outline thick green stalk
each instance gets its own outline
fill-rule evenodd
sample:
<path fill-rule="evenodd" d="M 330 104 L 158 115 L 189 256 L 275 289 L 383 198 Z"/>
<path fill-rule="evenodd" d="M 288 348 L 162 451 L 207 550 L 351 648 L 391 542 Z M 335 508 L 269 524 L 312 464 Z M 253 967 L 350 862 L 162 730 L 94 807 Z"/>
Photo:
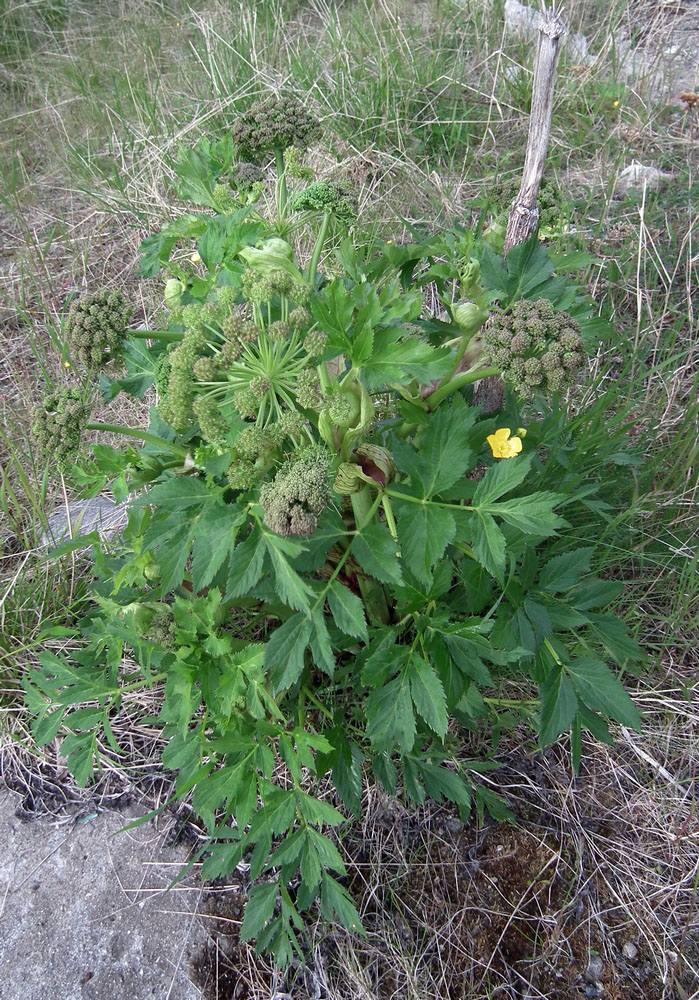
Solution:
<path fill-rule="evenodd" d="M 188 453 L 186 449 L 180 446 L 164 440 L 155 435 L 137 428 L 130 428 L 119 425 L 100 423 L 88 423 L 85 429 L 90 430 L 116 433 L 124 436 L 137 438 L 145 442 L 152 444 L 181 458 L 186 458 Z"/>
<path fill-rule="evenodd" d="M 181 342 L 185 334 L 181 332 L 157 330 L 152 330 L 132 329 L 127 331 L 127 337 L 138 339 L 153 340 L 158 340 L 166 342 Z"/>
<path fill-rule="evenodd" d="M 491 367 L 461 373 L 453 378 L 449 381 L 441 384 L 433 393 L 426 398 L 425 402 L 427 409 L 433 410 L 442 402 L 444 398 L 468 385 L 487 377 L 500 374 L 500 369 Z"/>
<path fill-rule="evenodd" d="M 288 198 L 286 180 L 286 171 L 283 150 L 277 149 L 275 152 L 275 156 L 277 175 L 277 205 L 279 217 L 279 221 L 283 223 L 286 213 L 287 200 Z"/>
<path fill-rule="evenodd" d="M 309 265 L 308 276 L 308 281 L 311 287 L 314 288 L 318 264 L 325 240 L 327 235 L 330 219 L 330 213 L 326 212 L 323 217 L 319 233 Z"/>
<path fill-rule="evenodd" d="M 385 594 L 382 586 L 377 580 L 358 574 L 357 578 L 369 620 L 377 623 L 390 624 L 390 614 Z M 365 487 L 360 491 L 351 495 L 351 502 L 356 524 L 361 526 L 366 523 L 374 504 L 374 498 L 370 492 L 369 487 Z"/>

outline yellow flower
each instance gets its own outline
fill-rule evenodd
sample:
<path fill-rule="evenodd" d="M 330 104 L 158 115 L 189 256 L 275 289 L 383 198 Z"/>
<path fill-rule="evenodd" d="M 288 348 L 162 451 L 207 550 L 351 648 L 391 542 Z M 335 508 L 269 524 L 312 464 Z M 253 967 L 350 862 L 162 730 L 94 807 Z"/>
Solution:
<path fill-rule="evenodd" d="M 616 99 L 613 103 L 613 107 L 618 107 L 620 102 L 617 100 Z"/>
<path fill-rule="evenodd" d="M 511 433 L 509 428 L 500 428 L 486 438 L 495 458 L 510 458 L 514 457 L 522 451 L 522 442 L 519 436 L 511 437 Z"/>
<path fill-rule="evenodd" d="M 63 363 L 64 367 L 67 369 L 71 367 L 70 362 L 66 360 Z"/>
<path fill-rule="evenodd" d="M 201 259 L 200 254 L 196 251 L 190 255 L 190 259 L 193 263 L 197 263 L 201 261 Z"/>

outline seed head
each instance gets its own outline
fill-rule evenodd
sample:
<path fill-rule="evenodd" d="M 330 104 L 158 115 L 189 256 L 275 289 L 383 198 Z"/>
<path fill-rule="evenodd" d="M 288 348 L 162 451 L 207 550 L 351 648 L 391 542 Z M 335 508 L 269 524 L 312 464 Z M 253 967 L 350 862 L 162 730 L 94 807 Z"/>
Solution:
<path fill-rule="evenodd" d="M 86 295 L 71 305 L 67 321 L 67 333 L 71 348 L 79 362 L 91 371 L 97 371 L 103 369 L 116 357 L 120 354 L 130 314 L 120 291 L 104 289 L 97 292 Z"/>
<path fill-rule="evenodd" d="M 233 125 L 232 135 L 238 154 L 248 161 L 260 161 L 271 152 L 282 151 L 292 145 L 301 150 L 305 149 L 319 138 L 322 132 L 318 121 L 310 115 L 299 101 L 292 97 L 278 98 L 271 96 L 251 104 L 247 112 L 241 115 Z"/>
<path fill-rule="evenodd" d="M 504 378 L 523 399 L 532 399 L 535 393 L 546 395 L 564 390 L 574 384 L 576 375 L 584 363 L 584 351 L 578 323 L 566 312 L 556 312 L 548 299 L 520 300 L 508 312 L 495 308 L 483 331 L 483 339 L 486 353 L 493 365 L 499 368 Z"/>
<path fill-rule="evenodd" d="M 32 432 L 42 459 L 54 463 L 61 469 L 76 457 L 79 451 L 83 434 L 91 412 L 91 404 L 85 401 L 78 390 L 74 388 L 66 388 L 50 394 L 32 410 Z"/>

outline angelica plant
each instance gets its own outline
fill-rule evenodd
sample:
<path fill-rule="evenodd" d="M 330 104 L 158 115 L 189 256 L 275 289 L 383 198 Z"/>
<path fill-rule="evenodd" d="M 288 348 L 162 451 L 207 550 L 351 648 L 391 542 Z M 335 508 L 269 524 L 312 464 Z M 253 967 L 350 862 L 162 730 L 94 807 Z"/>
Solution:
<path fill-rule="evenodd" d="M 600 330 L 592 301 L 556 271 L 536 238 L 501 259 L 481 234 L 460 230 L 399 245 L 358 248 L 350 237 L 355 207 L 343 187 L 299 176 L 297 153 L 317 138 L 317 123 L 297 104 L 271 99 L 258 103 L 233 126 L 230 142 L 207 141 L 178 157 L 184 195 L 205 211 L 186 214 L 144 242 L 145 271 L 154 280 L 165 267 L 163 331 L 129 330 L 126 309 L 110 291 L 76 309 L 70 326 L 88 372 L 107 361 L 127 368 L 123 378 L 101 376 L 99 385 L 107 401 L 118 391 L 154 396 L 149 429 L 122 428 L 123 435 L 143 438 L 142 450 L 96 449 L 91 463 L 80 458 L 82 430 L 117 427 L 89 423 L 95 389 L 75 387 L 47 398 L 33 420 L 44 453 L 59 457 L 65 474 L 81 460 L 81 483 L 114 477 L 114 492 L 131 497 L 128 525 L 120 538 L 95 551 L 94 601 L 70 659 L 46 650 L 26 687 L 39 743 L 62 737 L 61 752 L 80 781 L 88 781 L 103 746 L 115 747 L 113 721 L 125 690 L 159 687 L 163 767 L 176 772 L 176 795 L 187 796 L 207 835 L 197 853 L 205 880 L 224 877 L 245 861 L 251 887 L 240 934 L 285 966 L 308 951 L 305 915 L 333 920 L 361 933 L 361 920 L 347 882 L 338 830 L 359 816 L 367 780 L 410 802 L 449 801 L 466 819 L 472 807 L 502 818 L 508 811 L 460 750 L 459 730 L 500 726 L 501 712 L 516 713 L 541 747 L 564 738 L 578 768 L 584 730 L 609 740 L 608 724 L 639 725 L 639 716 L 616 673 L 642 654 L 607 607 L 620 585 L 593 578 L 593 546 L 569 549 L 569 521 L 592 487 L 547 489 L 547 423 L 536 415 L 579 376 L 585 345 Z M 471 386 L 488 375 L 501 374 L 512 389 L 505 414 L 488 420 L 469 402 Z M 262 183 L 254 167 L 269 169 L 275 160 L 275 214 L 268 218 L 241 194 Z M 305 261 L 284 238 L 288 210 L 313 233 L 313 248 Z M 428 282 L 436 289 L 439 312 L 427 310 L 422 290 Z M 281 179 L 306 186 L 280 198 Z M 127 651 L 130 667 L 123 677 L 115 668 Z M 173 262 L 177 240 L 192 243 Z M 96 303 L 110 310 L 88 322 Z"/>

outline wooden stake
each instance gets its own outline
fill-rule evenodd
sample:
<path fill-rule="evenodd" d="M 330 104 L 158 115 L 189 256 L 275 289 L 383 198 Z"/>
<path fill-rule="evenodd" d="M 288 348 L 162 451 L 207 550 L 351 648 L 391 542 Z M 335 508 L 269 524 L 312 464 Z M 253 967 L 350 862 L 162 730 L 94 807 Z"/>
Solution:
<path fill-rule="evenodd" d="M 562 11 L 554 1 L 551 8 L 544 7 L 540 16 L 538 43 L 535 59 L 530 120 L 525 161 L 520 189 L 510 208 L 503 248 L 503 254 L 514 246 L 527 240 L 537 228 L 539 214 L 537 206 L 537 198 L 543 174 L 550 136 L 556 68 L 561 38 L 567 30 L 561 16 Z M 493 413 L 502 408 L 504 396 L 504 386 L 500 377 L 490 377 L 478 383 L 474 392 L 474 402 L 482 407 L 484 413 Z"/>

